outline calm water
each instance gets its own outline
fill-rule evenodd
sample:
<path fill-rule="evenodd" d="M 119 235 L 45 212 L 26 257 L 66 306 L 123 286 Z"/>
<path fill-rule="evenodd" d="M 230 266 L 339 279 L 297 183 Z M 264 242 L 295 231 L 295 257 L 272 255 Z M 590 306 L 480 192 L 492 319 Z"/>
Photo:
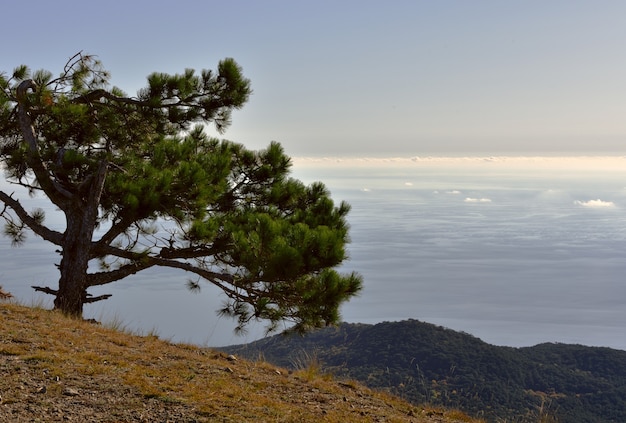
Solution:
<path fill-rule="evenodd" d="M 350 259 L 343 267 L 346 271 L 356 270 L 364 276 L 366 286 L 361 296 L 344 305 L 343 316 L 345 321 L 372 323 L 413 318 L 467 332 L 496 345 L 526 346 L 542 342 L 578 343 L 626 349 L 626 163 L 620 159 L 603 162 L 589 159 L 564 162 L 553 160 L 478 159 L 418 160 L 323 161 L 295 160 L 294 175 L 306 182 L 324 180 L 336 199 L 352 204 Z M 157 331 L 163 338 L 216 346 L 251 341 L 262 335 L 261 327 L 252 327 L 246 337 L 232 335 L 233 322 L 215 317 L 221 301 L 219 293 L 207 286 L 199 295 L 185 290 L 186 276 L 173 270 L 154 269 L 93 291 L 93 295 L 112 293 L 112 299 L 86 307 L 86 314 L 100 319 L 121 319 L 129 329 Z M 1 238 L 3 254 L 0 283 L 27 303 L 41 298 L 28 287 L 33 284 L 55 286 L 58 275 L 53 264 L 59 260 L 51 247 L 31 237 L 24 248 L 11 249 L 7 240 Z"/>

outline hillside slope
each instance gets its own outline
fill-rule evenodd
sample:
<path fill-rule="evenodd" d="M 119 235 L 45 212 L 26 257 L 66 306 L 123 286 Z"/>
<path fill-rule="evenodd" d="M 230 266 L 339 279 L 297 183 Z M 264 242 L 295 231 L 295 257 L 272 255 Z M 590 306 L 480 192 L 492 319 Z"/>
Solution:
<path fill-rule="evenodd" d="M 300 362 L 315 359 L 327 371 L 339 378 L 355 379 L 373 388 L 382 389 L 418 404 L 426 402 L 456 408 L 491 421 L 537 422 L 541 418 L 556 418 L 563 422 L 626 422 L 626 351 L 561 344 L 544 344 L 529 348 L 496 347 L 470 335 L 415 320 L 387 322 L 374 325 L 358 324 L 343 324 L 337 328 L 328 328 L 302 336 L 274 336 L 247 345 L 228 347 L 223 350 L 245 356 L 262 356 L 268 361 L 284 367 L 298 367 Z"/>
<path fill-rule="evenodd" d="M 30 421 L 53 422 L 57 421 L 122 422 L 335 422 L 428 422 L 450 423 L 475 421 L 460 413 L 416 406 L 384 394 L 371 391 L 355 382 L 338 382 L 319 375 L 314 367 L 295 372 L 289 372 L 260 361 L 248 361 L 231 357 L 219 352 L 193 346 L 167 343 L 154 336 L 136 336 L 88 322 L 67 318 L 56 312 L 4 303 L 0 305 L 0 422 Z"/>

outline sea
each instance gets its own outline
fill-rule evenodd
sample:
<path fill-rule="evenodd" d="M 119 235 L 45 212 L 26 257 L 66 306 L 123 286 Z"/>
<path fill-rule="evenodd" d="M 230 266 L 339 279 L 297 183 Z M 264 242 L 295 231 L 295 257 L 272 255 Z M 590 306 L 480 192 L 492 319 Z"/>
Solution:
<path fill-rule="evenodd" d="M 338 270 L 359 272 L 364 278 L 363 292 L 341 307 L 343 321 L 367 323 L 416 319 L 470 334 L 491 344 L 521 347 L 547 342 L 601 346 L 626 350 L 626 156 L 428 157 L 364 158 L 293 158 L 293 176 L 305 182 L 324 181 L 336 202 L 345 201 L 351 205 L 349 258 Z M 207 284 L 198 294 L 185 288 L 189 275 L 173 269 L 150 269 L 115 283 L 93 289 L 92 295 L 113 294 L 110 299 L 85 306 L 85 316 L 140 334 L 153 333 L 167 340 L 215 347 L 250 342 L 265 336 L 264 323 L 252 324 L 245 334 L 234 334 L 235 322 L 216 313 L 224 299 L 219 291 Z M 51 296 L 32 291 L 31 285 L 56 287 L 59 257 L 54 248 L 31 234 L 23 246 L 14 248 L 6 237 L 0 237 L 0 284 L 24 304 L 51 307 Z M 43 207 L 50 225 L 62 231 L 63 217 L 41 197 L 31 198 L 3 181 L 0 187 L 24 199 L 25 208 Z"/>

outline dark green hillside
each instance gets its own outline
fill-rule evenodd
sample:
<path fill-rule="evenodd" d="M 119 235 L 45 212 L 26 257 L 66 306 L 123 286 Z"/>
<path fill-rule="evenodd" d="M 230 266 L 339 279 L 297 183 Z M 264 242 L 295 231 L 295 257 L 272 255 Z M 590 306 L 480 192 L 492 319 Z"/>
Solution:
<path fill-rule="evenodd" d="M 529 348 L 496 347 L 470 335 L 414 320 L 398 322 L 386 322 L 375 325 L 347 324 L 314 332 L 303 337 L 279 335 L 246 345 L 224 348 L 230 352 L 257 358 L 261 353 L 269 362 L 288 367 L 302 367 L 318 360 L 324 369 L 337 377 L 360 380 L 371 387 L 386 390 L 417 403 L 425 402 L 458 408 L 493 421 L 536 422 L 541 414 L 556 417 L 563 422 L 626 422 L 626 351 L 561 344 L 544 344 Z"/>

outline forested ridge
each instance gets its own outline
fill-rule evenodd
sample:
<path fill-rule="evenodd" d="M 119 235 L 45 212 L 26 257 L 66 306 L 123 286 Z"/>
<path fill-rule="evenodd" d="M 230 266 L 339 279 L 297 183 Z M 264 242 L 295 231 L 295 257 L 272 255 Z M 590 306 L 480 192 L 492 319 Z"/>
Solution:
<path fill-rule="evenodd" d="M 388 391 L 416 403 L 429 403 L 457 408 L 491 421 L 537 422 L 539 416 L 562 422 L 626 422 L 626 351 L 597 347 L 549 343 L 523 348 L 502 347 L 490 345 L 471 335 L 415 320 L 398 322 L 386 322 L 374 325 L 360 324 L 345 324 L 316 331 L 303 336 L 278 335 L 246 345 L 227 347 L 227 351 L 251 357 L 263 356 L 267 361 L 282 366 L 296 368 L 316 363 L 337 378 L 355 379 L 371 387 Z"/>

